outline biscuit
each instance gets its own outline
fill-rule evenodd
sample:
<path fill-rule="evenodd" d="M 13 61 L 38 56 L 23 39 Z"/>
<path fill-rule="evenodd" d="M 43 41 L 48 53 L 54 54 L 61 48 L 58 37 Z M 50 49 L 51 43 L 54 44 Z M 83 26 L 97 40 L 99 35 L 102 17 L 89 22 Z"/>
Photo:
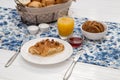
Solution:
<path fill-rule="evenodd" d="M 87 27 L 88 28 L 90 27 L 88 26 L 90 22 L 91 24 L 91 21 L 86 21 L 82 26 L 82 27 L 86 32 Z"/>
<path fill-rule="evenodd" d="M 97 26 L 100 30 L 102 33 L 104 30 L 104 26 L 100 23 L 96 24 L 98 25 L 94 25 Z"/>
<path fill-rule="evenodd" d="M 84 22 L 84 24 L 82 25 L 82 29 L 88 32 L 95 33 L 103 32 L 104 31 L 104 27 L 102 23 L 95 21 L 88 21 Z"/>

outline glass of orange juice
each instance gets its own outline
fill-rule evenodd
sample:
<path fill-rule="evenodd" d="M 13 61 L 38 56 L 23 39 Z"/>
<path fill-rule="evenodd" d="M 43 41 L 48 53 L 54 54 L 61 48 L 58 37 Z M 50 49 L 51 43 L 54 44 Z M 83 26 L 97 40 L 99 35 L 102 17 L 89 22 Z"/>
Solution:
<path fill-rule="evenodd" d="M 57 24 L 58 28 L 58 32 L 61 39 L 66 39 L 73 33 L 74 25 L 74 19 L 70 17 L 66 16 L 58 18 Z"/>

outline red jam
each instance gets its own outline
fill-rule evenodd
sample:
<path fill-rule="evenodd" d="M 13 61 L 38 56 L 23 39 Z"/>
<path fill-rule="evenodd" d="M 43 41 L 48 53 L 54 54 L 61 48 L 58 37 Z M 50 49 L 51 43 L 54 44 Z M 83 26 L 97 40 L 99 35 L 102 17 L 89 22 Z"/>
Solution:
<path fill-rule="evenodd" d="M 82 45 L 82 38 L 78 37 L 70 37 L 68 40 L 70 44 L 71 44 L 73 48 L 77 48 Z"/>

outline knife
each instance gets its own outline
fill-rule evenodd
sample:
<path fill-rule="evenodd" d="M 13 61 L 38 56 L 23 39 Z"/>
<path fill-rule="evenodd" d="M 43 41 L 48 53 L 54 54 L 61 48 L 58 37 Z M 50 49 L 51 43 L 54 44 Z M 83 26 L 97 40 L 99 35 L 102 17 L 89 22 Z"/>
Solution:
<path fill-rule="evenodd" d="M 73 69 L 75 66 L 81 54 L 82 54 L 86 51 L 82 49 L 83 50 L 80 50 L 74 57 L 73 55 L 73 60 L 70 66 L 67 70 L 63 78 L 63 80 L 68 80 L 72 73 Z"/>
<path fill-rule="evenodd" d="M 19 54 L 21 50 L 21 48 L 24 43 L 25 42 L 26 42 L 25 38 L 24 41 L 23 39 L 20 47 L 19 47 L 17 52 L 15 52 L 15 53 L 7 62 L 4 67 L 6 67 L 6 68 L 10 66 L 14 61 Z"/>
<path fill-rule="evenodd" d="M 13 62 L 16 58 L 20 52 L 20 48 L 8 61 L 5 65 L 5 67 L 9 67 Z"/>

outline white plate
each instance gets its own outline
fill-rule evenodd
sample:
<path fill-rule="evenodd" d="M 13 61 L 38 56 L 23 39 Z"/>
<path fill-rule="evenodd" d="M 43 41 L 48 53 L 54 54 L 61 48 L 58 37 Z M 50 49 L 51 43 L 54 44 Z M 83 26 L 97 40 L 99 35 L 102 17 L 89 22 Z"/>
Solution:
<path fill-rule="evenodd" d="M 73 53 L 73 49 L 71 45 L 67 42 L 57 38 L 46 37 L 44 38 L 39 38 L 31 40 L 25 43 L 21 48 L 21 54 L 24 59 L 30 62 L 37 64 L 53 64 L 58 63 L 64 61 L 69 58 L 72 54 Z M 37 42 L 43 40 L 44 39 L 51 39 L 49 40 L 54 39 L 56 41 L 57 41 L 63 44 L 65 48 L 63 52 L 62 50 L 62 52 L 51 56 L 45 57 L 34 55 L 32 55 L 32 54 L 28 52 L 29 47 L 33 45 Z"/>

